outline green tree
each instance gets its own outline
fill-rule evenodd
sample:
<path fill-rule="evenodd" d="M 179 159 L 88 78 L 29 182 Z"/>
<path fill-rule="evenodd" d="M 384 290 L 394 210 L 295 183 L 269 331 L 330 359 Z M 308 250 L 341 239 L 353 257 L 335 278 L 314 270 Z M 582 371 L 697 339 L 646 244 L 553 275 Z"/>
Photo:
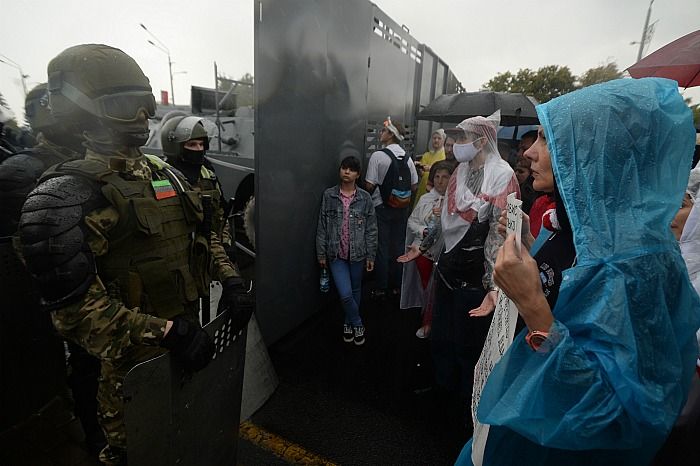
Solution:
<path fill-rule="evenodd" d="M 502 92 L 519 92 L 534 97 L 540 102 L 545 102 L 576 89 L 575 78 L 568 66 L 549 65 L 538 69 L 537 71 L 533 71 L 527 68 L 518 70 L 515 74 L 508 72 L 498 74 L 483 86 L 487 89 Z"/>
<path fill-rule="evenodd" d="M 598 67 L 592 68 L 583 73 L 579 78 L 579 87 L 584 87 L 620 78 L 622 77 L 622 71 L 618 70 L 617 63 L 612 62 Z"/>

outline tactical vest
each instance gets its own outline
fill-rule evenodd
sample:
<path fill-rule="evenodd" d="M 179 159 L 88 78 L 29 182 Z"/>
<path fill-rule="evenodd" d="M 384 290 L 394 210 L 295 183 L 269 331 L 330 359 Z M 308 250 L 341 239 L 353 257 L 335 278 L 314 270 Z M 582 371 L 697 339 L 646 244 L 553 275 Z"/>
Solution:
<path fill-rule="evenodd" d="M 200 192 L 202 196 L 209 195 L 212 201 L 212 210 L 213 214 L 212 221 L 212 231 L 216 231 L 220 236 L 224 227 L 224 220 L 218 214 L 220 207 L 223 205 L 222 194 L 219 188 L 215 174 L 204 166 L 202 166 L 199 180 L 193 187 L 193 189 Z"/>
<path fill-rule="evenodd" d="M 108 252 L 96 258 L 98 274 L 113 297 L 118 297 L 129 308 L 139 307 L 143 312 L 168 319 L 184 313 L 196 313 L 198 297 L 208 296 L 210 275 L 209 268 L 209 248 L 206 238 L 199 229 L 204 217 L 201 193 L 191 189 L 187 183 L 177 178 L 165 164 L 148 157 L 153 180 L 167 180 L 177 194 L 157 200 L 154 187 L 149 180 L 126 180 L 100 162 L 89 160 L 80 160 L 63 163 L 53 168 L 45 177 L 76 175 L 98 182 L 103 196 L 117 211 L 120 217 L 117 225 L 105 234 L 108 241 Z"/>

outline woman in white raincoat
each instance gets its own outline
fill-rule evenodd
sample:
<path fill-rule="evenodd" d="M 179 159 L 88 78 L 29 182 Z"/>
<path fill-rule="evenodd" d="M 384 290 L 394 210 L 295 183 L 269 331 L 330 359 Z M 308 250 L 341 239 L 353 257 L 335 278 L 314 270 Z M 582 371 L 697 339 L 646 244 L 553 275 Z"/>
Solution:
<path fill-rule="evenodd" d="M 468 410 L 473 381 L 473 370 L 481 352 L 497 297 L 493 282 L 493 268 L 497 251 L 503 241 L 497 230 L 500 215 L 506 204 L 507 195 L 514 192 L 519 194 L 518 183 L 511 166 L 501 159 L 497 147 L 497 133 L 500 121 L 500 110 L 490 116 L 469 118 L 457 125 L 456 142 L 453 149 L 458 165 L 449 182 L 438 227 L 424 239 L 419 247 L 412 246 L 407 254 L 399 258 L 399 262 L 409 262 L 431 248 L 437 238 L 443 237 L 445 245 L 437 265 L 435 298 L 431 337 L 431 348 L 435 370 L 435 381 L 438 388 L 447 392 L 446 396 L 453 398 L 462 421 L 461 428 L 466 432 L 470 431 L 471 417 Z"/>
<path fill-rule="evenodd" d="M 400 307 L 404 309 L 419 307 L 423 307 L 423 325 L 416 334 L 420 338 L 427 338 L 432 320 L 431 302 L 429 297 L 432 286 L 432 278 L 433 264 L 438 258 L 443 246 L 442 240 L 438 239 L 433 246 L 420 257 L 413 261 L 404 264 L 403 273 Z M 423 239 L 435 228 L 440 219 L 443 202 L 449 180 L 453 171 L 452 164 L 440 160 L 432 166 L 429 175 L 429 182 L 434 188 L 420 198 L 409 217 L 407 225 L 406 244 L 407 251 L 411 246 L 419 246 Z"/>

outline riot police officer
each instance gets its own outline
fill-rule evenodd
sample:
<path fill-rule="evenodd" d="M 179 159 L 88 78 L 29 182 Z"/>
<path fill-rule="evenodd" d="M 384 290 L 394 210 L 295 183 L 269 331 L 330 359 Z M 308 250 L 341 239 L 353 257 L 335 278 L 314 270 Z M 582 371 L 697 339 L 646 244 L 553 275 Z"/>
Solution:
<path fill-rule="evenodd" d="M 213 342 L 198 324 L 198 298 L 207 294 L 209 259 L 207 240 L 199 233 L 202 216 L 201 194 L 192 190 L 168 165 L 156 158 L 147 158 L 140 151 L 148 136 L 148 118 L 155 115 L 155 101 L 149 81 L 135 61 L 121 50 L 104 45 L 84 44 L 66 49 L 48 64 L 49 96 L 52 114 L 60 115 L 76 108 L 91 115 L 94 123 L 84 133 L 86 152 L 84 159 L 60 163 L 47 172 L 24 204 L 20 224 L 22 251 L 29 270 L 41 288 L 42 305 L 50 312 L 53 325 L 62 336 L 79 344 L 101 360 L 101 378 L 98 392 L 99 416 L 108 444 L 99 457 L 104 464 L 125 464 L 127 441 L 124 422 L 122 383 L 127 372 L 136 364 L 161 354 L 166 347 L 187 371 L 195 371 L 207 366 L 214 352 Z"/>
<path fill-rule="evenodd" d="M 230 310 L 235 321 L 241 326 L 246 324 L 254 308 L 254 300 L 250 283 L 242 279 L 237 266 L 230 258 L 229 252 L 232 247 L 230 228 L 224 213 L 225 200 L 217 177 L 206 161 L 205 155 L 209 147 L 209 137 L 201 118 L 194 116 L 188 116 L 177 110 L 164 115 L 161 125 L 161 146 L 167 162 L 180 171 L 193 188 L 212 200 L 211 251 L 214 268 L 214 278 L 219 280 L 224 287 L 219 309 L 226 308 Z"/>
<path fill-rule="evenodd" d="M 33 430 L 32 422 L 22 422 L 65 393 L 65 365 L 63 344 L 53 328 L 48 315 L 40 309 L 38 294 L 22 261 L 15 248 L 22 205 L 42 174 L 51 166 L 57 163 L 82 158 L 84 149 L 77 125 L 80 116 L 70 113 L 59 119 L 52 117 L 48 108 L 47 84 L 40 84 L 28 93 L 25 103 L 25 113 L 40 143 L 35 147 L 9 156 L 0 162 L 0 265 L 0 295 L 3 301 L 0 310 L 0 364 L 1 374 L 0 403 L 3 409 L 0 430 L 21 422 L 24 429 Z M 99 443 L 99 430 L 95 436 Z M 90 429 L 86 428 L 86 434 L 90 435 Z M 62 404 L 53 403 L 57 408 Z"/>

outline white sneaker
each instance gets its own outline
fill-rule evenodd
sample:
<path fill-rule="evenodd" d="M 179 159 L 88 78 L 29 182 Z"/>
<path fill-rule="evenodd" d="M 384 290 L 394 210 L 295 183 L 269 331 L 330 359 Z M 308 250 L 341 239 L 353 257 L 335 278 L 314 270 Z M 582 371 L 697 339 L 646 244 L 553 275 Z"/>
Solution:
<path fill-rule="evenodd" d="M 344 342 L 349 343 L 353 342 L 354 337 L 353 333 L 353 329 L 351 325 L 349 324 L 344 324 L 343 334 L 343 338 Z"/>
<path fill-rule="evenodd" d="M 416 337 L 420 339 L 425 339 L 429 337 L 430 333 L 430 327 L 428 326 L 423 326 L 416 331 Z"/>
<path fill-rule="evenodd" d="M 354 344 L 358 346 L 363 345 L 365 341 L 364 334 L 365 329 L 364 326 L 353 327 L 354 333 Z"/>

